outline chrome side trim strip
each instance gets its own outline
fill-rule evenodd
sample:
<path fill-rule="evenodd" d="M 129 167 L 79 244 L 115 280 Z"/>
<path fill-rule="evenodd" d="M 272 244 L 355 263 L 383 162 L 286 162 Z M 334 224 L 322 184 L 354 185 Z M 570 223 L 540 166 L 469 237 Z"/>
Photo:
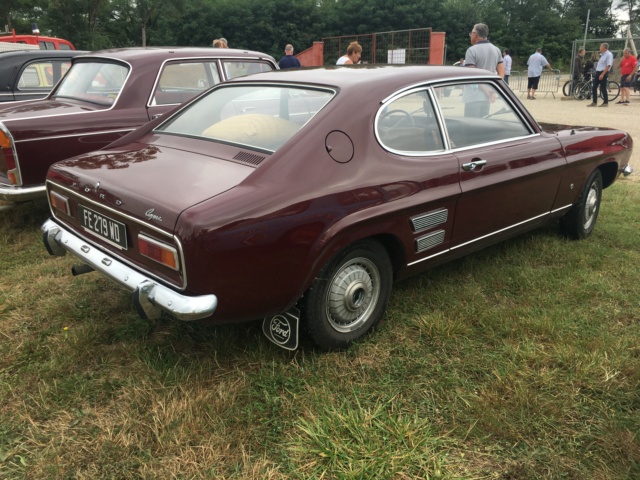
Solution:
<path fill-rule="evenodd" d="M 21 143 L 38 141 L 47 140 L 54 140 L 64 138 L 84 137 L 114 133 L 128 133 L 136 129 L 134 128 L 127 129 L 109 130 L 95 132 L 93 131 L 84 133 L 74 134 L 69 134 L 46 137 L 31 139 L 19 140 L 15 143 Z"/>
<path fill-rule="evenodd" d="M 549 215 L 549 213 L 545 213 L 540 215 L 539 215 L 513 225 L 509 226 L 478 238 L 469 241 L 459 245 L 452 247 L 451 250 L 455 250 L 476 242 L 498 234 L 506 231 L 511 229 L 525 224 L 539 219 L 545 217 Z"/>
<path fill-rule="evenodd" d="M 571 204 L 564 206 L 557 209 L 553 210 L 550 212 L 551 214 L 559 212 L 565 210 L 569 209 L 574 206 L 572 205 L 574 204 Z"/>
<path fill-rule="evenodd" d="M 407 264 L 407 266 L 412 266 L 419 263 L 423 262 L 442 254 L 448 253 L 455 250 L 479 241 L 490 237 L 514 228 L 525 224 L 545 217 L 550 215 L 550 213 L 546 213 L 531 218 L 526 220 L 502 229 L 493 232 L 483 236 L 452 247 L 443 251 L 425 258 L 417 260 Z"/>

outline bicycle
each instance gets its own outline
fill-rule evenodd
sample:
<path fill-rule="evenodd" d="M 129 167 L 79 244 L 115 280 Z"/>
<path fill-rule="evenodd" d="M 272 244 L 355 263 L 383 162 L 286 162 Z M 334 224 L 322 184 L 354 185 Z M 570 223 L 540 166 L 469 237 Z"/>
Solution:
<path fill-rule="evenodd" d="M 577 81 L 574 82 L 573 78 L 569 80 L 564 83 L 562 90 L 564 96 L 573 96 L 574 89 L 574 85 L 578 85 L 585 80 L 581 76 L 581 79 Z"/>
<path fill-rule="evenodd" d="M 571 95 L 573 90 L 572 85 L 573 81 L 572 80 L 568 80 L 563 86 L 562 92 L 565 97 Z"/>
<path fill-rule="evenodd" d="M 592 93 L 593 83 L 593 79 L 589 79 L 579 83 L 575 88 L 573 93 L 574 97 L 578 100 L 591 99 Z M 613 101 L 619 96 L 620 92 L 620 86 L 616 81 L 608 80 L 607 83 L 608 101 Z M 600 92 L 600 98 L 602 98 L 602 92 Z"/>

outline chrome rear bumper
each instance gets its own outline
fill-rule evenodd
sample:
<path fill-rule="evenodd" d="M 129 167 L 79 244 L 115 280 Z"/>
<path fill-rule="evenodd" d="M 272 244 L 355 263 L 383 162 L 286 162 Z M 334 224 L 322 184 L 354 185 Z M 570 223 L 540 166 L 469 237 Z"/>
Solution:
<path fill-rule="evenodd" d="M 205 318 L 211 315 L 217 306 L 217 299 L 215 295 L 189 296 L 183 295 L 161 284 L 95 247 L 50 219 L 45 222 L 42 227 L 44 244 L 51 255 L 64 256 L 67 251 L 95 270 L 100 272 L 133 293 L 134 304 L 142 317 L 151 319 L 158 318 L 162 310 L 181 320 L 189 321 Z"/>
<path fill-rule="evenodd" d="M 13 202 L 22 202 L 40 198 L 44 199 L 46 195 L 45 190 L 45 186 L 41 185 L 32 187 L 17 187 L 4 184 L 0 184 L 0 200 L 3 200 Z"/>

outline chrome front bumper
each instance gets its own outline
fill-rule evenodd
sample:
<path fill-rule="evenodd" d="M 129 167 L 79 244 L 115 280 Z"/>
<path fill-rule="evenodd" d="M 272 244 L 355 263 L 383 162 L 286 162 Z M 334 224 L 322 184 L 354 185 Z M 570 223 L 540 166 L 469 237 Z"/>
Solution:
<path fill-rule="evenodd" d="M 44 185 L 42 185 L 31 187 L 17 187 L 4 184 L 0 184 L 0 200 L 3 200 L 13 202 L 21 202 L 28 201 L 40 198 L 45 198 L 46 194 Z"/>
<path fill-rule="evenodd" d="M 205 318 L 211 315 L 217 306 L 217 299 L 215 295 L 189 296 L 183 295 L 163 285 L 123 263 L 112 256 L 101 251 L 50 219 L 45 222 L 42 227 L 44 244 L 51 255 L 63 256 L 68 252 L 77 257 L 83 262 L 118 283 L 126 289 L 132 292 L 134 304 L 142 317 L 151 319 L 158 318 L 162 310 L 181 320 L 189 321 Z"/>

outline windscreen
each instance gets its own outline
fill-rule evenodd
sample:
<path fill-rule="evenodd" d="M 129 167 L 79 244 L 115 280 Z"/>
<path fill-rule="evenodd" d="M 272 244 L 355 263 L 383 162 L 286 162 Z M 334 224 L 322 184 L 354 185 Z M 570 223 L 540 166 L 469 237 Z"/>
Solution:
<path fill-rule="evenodd" d="M 237 144 L 244 147 L 273 152 L 279 148 L 322 109 L 334 97 L 335 91 L 312 88 L 270 85 L 248 85 L 246 86 L 227 86 L 213 90 L 161 125 L 156 131 L 173 134 L 210 139 L 224 143 Z"/>
<path fill-rule="evenodd" d="M 106 106 L 114 103 L 121 91 L 128 74 L 128 68 L 122 64 L 107 62 L 79 62 L 74 64 L 62 81 L 52 98 L 67 98 L 90 102 Z"/>

